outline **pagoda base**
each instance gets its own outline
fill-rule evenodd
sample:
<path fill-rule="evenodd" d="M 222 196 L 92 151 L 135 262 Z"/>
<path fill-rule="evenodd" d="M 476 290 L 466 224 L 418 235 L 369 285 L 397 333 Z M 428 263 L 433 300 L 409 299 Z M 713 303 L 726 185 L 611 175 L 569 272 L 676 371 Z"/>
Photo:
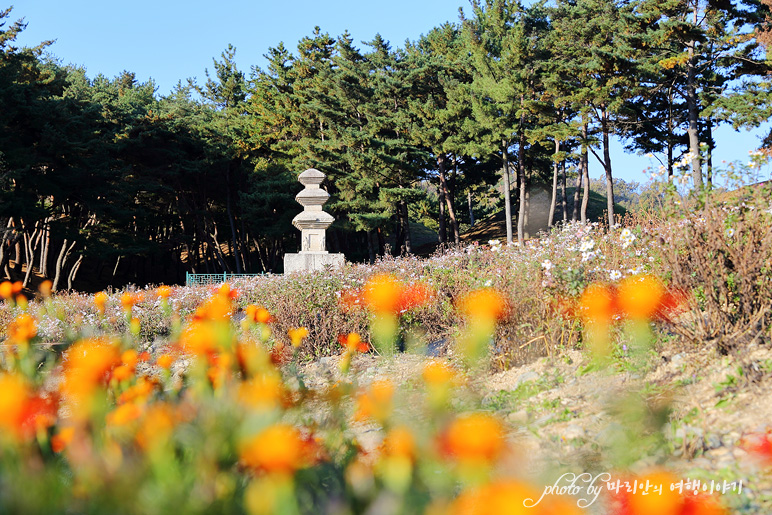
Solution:
<path fill-rule="evenodd" d="M 301 252 L 299 253 L 286 253 L 284 257 L 284 273 L 287 274 L 298 272 L 303 272 L 323 270 L 328 267 L 331 268 L 337 268 L 343 266 L 345 259 L 343 253 L 313 252 Z"/>

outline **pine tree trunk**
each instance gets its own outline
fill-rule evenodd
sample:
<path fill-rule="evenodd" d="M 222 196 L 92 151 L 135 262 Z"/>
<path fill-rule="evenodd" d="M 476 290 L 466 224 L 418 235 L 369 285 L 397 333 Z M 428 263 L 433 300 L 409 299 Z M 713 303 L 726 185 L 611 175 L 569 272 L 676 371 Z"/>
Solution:
<path fill-rule="evenodd" d="M 13 223 L 13 219 L 12 217 L 8 219 L 6 230 L 2 234 L 2 238 L 0 238 L 0 271 L 5 271 L 7 266 L 8 261 L 10 257 L 10 245 L 8 245 L 8 249 L 6 251 L 6 245 L 9 241 L 10 228 L 12 227 Z M 11 280 L 10 274 L 11 273 L 7 272 L 7 279 Z"/>
<path fill-rule="evenodd" d="M 459 232 L 458 223 L 455 212 L 453 200 L 453 195 L 448 186 L 448 181 L 446 175 L 446 157 L 442 154 L 438 159 L 439 176 L 440 180 L 440 186 L 446 203 L 447 211 L 449 217 L 455 243 L 459 243 Z"/>
<path fill-rule="evenodd" d="M 52 291 L 57 291 L 60 280 L 61 279 L 62 271 L 66 263 L 68 257 L 77 242 L 73 242 L 68 246 L 69 240 L 65 239 L 62 244 L 62 246 L 56 262 L 55 270 L 55 274 L 52 286 Z"/>
<path fill-rule="evenodd" d="M 687 106 L 689 126 L 687 130 L 689 142 L 689 148 L 692 155 L 691 168 L 692 166 L 692 178 L 694 189 L 699 190 L 703 188 L 703 181 L 701 171 L 699 133 L 699 112 L 696 85 L 696 60 L 695 51 L 696 41 L 692 40 L 687 45 Z M 698 22 L 698 7 L 697 0 L 694 0 L 694 21 L 695 27 Z"/>
<path fill-rule="evenodd" d="M 83 259 L 83 255 L 81 254 L 76 262 L 73 266 L 68 276 L 68 290 L 72 290 L 72 284 L 79 269 Z"/>
<path fill-rule="evenodd" d="M 561 186 L 562 208 L 562 219 L 564 223 L 568 221 L 567 193 L 566 163 L 565 159 L 560 162 L 561 176 Z"/>
<path fill-rule="evenodd" d="M 587 208 L 590 196 L 589 183 L 589 173 L 588 138 L 588 125 L 585 121 L 582 126 L 582 140 L 581 163 L 581 168 L 583 187 L 583 193 L 581 209 L 581 223 L 587 223 Z"/>
<path fill-rule="evenodd" d="M 519 130 L 518 159 L 517 176 L 517 182 L 519 190 L 518 228 L 518 245 L 524 246 L 524 230 L 526 214 L 526 195 L 525 172 L 525 145 L 524 122 L 524 115 L 521 115 Z"/>
<path fill-rule="evenodd" d="M 442 187 L 440 186 L 438 189 L 438 196 L 439 200 L 438 204 L 439 210 L 439 215 L 438 219 L 439 225 L 439 229 L 438 240 L 441 245 L 447 242 L 447 236 L 445 214 L 445 195 Z"/>
<path fill-rule="evenodd" d="M 553 160 L 553 173 L 552 192 L 548 220 L 548 227 L 553 227 L 554 223 L 553 223 L 557 202 L 558 180 L 558 160 Z M 555 157 L 559 153 L 560 143 L 557 137 L 554 138 L 555 144 Z"/>
<path fill-rule="evenodd" d="M 232 253 L 235 261 L 236 269 L 236 273 L 240 274 L 243 273 L 242 257 L 236 233 L 235 222 L 231 209 L 230 178 L 230 164 L 226 175 L 226 209 L 231 231 Z"/>
<path fill-rule="evenodd" d="M 475 220 L 473 210 L 472 195 L 471 190 L 468 190 L 467 195 L 468 213 L 469 211 L 470 226 L 473 227 L 475 223 Z"/>
<path fill-rule="evenodd" d="M 614 225 L 614 193 L 612 169 L 610 153 L 609 128 L 608 125 L 608 113 L 604 107 L 601 111 L 601 120 L 603 145 L 604 165 L 606 180 L 607 206 L 608 214 L 609 231 L 613 231 Z"/>
<path fill-rule="evenodd" d="M 400 201 L 401 207 L 402 219 L 404 235 L 405 249 L 406 254 L 412 254 L 412 245 L 410 229 L 409 224 L 409 220 L 407 203 L 404 199 Z"/>
<path fill-rule="evenodd" d="M 369 264 L 372 265 L 375 263 L 376 257 L 375 247 L 373 242 L 374 236 L 375 238 L 374 230 L 371 229 L 366 232 L 367 243 L 369 260 Z"/>
<path fill-rule="evenodd" d="M 713 138 L 712 123 L 710 116 L 707 120 L 707 142 L 708 144 L 706 160 L 706 186 L 708 191 L 712 190 L 713 168 L 713 151 L 715 147 L 715 142 Z"/>
<path fill-rule="evenodd" d="M 46 218 L 43 223 L 43 244 L 41 250 L 39 269 L 41 276 L 47 277 L 48 273 L 48 256 L 50 245 L 50 225 L 49 227 L 50 218 Z"/>
<path fill-rule="evenodd" d="M 509 169 L 508 163 L 509 159 L 508 154 L 508 146 L 506 141 L 502 139 L 503 182 L 505 210 L 505 222 L 507 239 L 507 243 L 510 244 L 513 242 L 513 235 L 511 213 L 510 186 Z"/>
<path fill-rule="evenodd" d="M 580 205 L 582 188 L 583 180 L 583 171 L 580 165 L 577 175 L 576 185 L 574 195 L 572 219 L 573 222 L 576 222 L 580 220 Z"/>

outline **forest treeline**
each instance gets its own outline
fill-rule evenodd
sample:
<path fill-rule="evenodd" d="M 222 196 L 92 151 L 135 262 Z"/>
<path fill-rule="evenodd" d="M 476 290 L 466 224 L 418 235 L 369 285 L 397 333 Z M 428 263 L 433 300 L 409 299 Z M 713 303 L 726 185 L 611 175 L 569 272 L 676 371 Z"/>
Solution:
<path fill-rule="evenodd" d="M 25 23 L 13 20 L 11 8 L 0 13 L 0 275 L 27 283 L 33 273 L 52 278 L 55 289 L 71 288 L 80 271 L 97 285 L 180 281 L 186 273 L 280 271 L 283 252 L 297 250 L 297 233 L 289 222 L 299 210 L 297 174 L 312 166 L 325 173 L 331 198 L 325 208 L 338 219 L 329 232 L 328 247 L 353 259 L 373 259 L 391 248 L 393 253 L 411 252 L 410 220 L 435 219 L 441 243 L 459 241 L 461 220 L 486 203 L 506 210 L 508 240 L 522 240 L 527 192 L 536 183 L 553 185 L 552 221 L 585 219 L 589 189 L 588 160 L 597 159 L 605 171 L 609 222 L 613 222 L 614 200 L 610 137 L 622 138 L 629 151 L 657 154 L 671 177 L 677 162 L 688 162 L 694 188 L 711 187 L 714 128 L 725 123 L 738 127 L 758 126 L 772 115 L 770 68 L 763 46 L 769 38 L 769 0 L 554 0 L 525 4 L 510 0 L 473 0 L 468 16 L 436 27 L 396 48 L 379 36 L 357 45 L 348 33 L 334 37 L 317 28 L 292 50 L 281 44 L 266 50 L 267 65 L 244 72 L 237 68 L 232 45 L 214 63 L 203 84 L 182 80 L 169 95 L 158 95 L 154 81 L 139 82 L 129 70 L 114 78 L 88 77 L 83 69 L 61 63 L 47 52 L 49 41 L 31 49 L 14 45 Z M 573 210 L 568 212 L 567 185 L 574 186 Z"/>

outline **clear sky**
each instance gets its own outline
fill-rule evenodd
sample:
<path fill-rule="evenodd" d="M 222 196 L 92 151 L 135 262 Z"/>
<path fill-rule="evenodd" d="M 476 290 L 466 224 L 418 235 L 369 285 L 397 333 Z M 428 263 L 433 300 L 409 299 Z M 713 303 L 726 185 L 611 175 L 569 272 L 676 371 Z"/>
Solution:
<path fill-rule="evenodd" d="M 469 12 L 468 0 L 393 0 L 383 1 L 361 0 L 291 0 L 287 3 L 276 0 L 225 0 L 213 1 L 191 0 L 17 0 L 11 15 L 12 21 L 23 17 L 28 25 L 18 41 L 22 45 L 32 46 L 44 40 L 56 40 L 48 50 L 64 63 L 84 66 L 91 78 L 101 73 L 111 78 L 126 70 L 134 72 L 140 81 L 155 80 L 160 95 L 168 94 L 178 81 L 193 77 L 203 82 L 206 68 L 212 69 L 212 61 L 231 43 L 237 48 L 236 63 L 247 74 L 252 66 L 265 66 L 264 55 L 269 48 L 283 41 L 290 50 L 294 50 L 299 39 L 310 34 L 317 25 L 334 37 L 348 30 L 356 42 L 369 41 L 378 32 L 395 47 L 402 46 L 406 39 L 414 40 L 445 21 L 457 21 L 459 5 Z M 718 142 L 716 165 L 723 161 L 747 160 L 748 152 L 759 145 L 759 136 L 769 130 L 768 124 L 766 129 L 736 133 L 730 128 L 719 129 L 715 136 Z M 644 157 L 625 155 L 617 142 L 611 157 L 615 175 L 626 180 L 648 181 L 643 169 L 660 163 Z M 603 172 L 594 157 L 591 161 L 591 176 L 598 177 Z"/>

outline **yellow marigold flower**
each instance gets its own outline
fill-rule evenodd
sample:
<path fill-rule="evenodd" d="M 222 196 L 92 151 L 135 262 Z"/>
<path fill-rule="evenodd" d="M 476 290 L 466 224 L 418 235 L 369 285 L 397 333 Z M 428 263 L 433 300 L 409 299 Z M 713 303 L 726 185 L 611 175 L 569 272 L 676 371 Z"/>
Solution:
<path fill-rule="evenodd" d="M 24 416 L 25 405 L 30 395 L 30 390 L 28 385 L 24 378 L 15 374 L 0 374 L 0 434 L 5 433 L 18 435 L 21 429 L 21 423 Z"/>
<path fill-rule="evenodd" d="M 395 313 L 402 297 L 403 286 L 393 275 L 377 274 L 368 279 L 363 290 L 363 296 L 366 306 L 376 313 L 381 314 Z"/>
<path fill-rule="evenodd" d="M 442 449 L 446 454 L 460 462 L 467 463 L 477 463 L 490 464 L 501 456 L 506 447 L 504 427 L 498 419 L 490 415 L 482 413 L 470 413 L 458 417 L 450 424 L 442 438 Z"/>
<path fill-rule="evenodd" d="M 26 343 L 37 335 L 37 323 L 33 316 L 26 313 L 22 313 L 8 326 L 8 334 L 10 338 L 17 343 Z"/>
<path fill-rule="evenodd" d="M 356 403 L 357 405 L 353 420 L 362 422 L 372 419 L 382 423 L 386 420 L 393 410 L 393 404 L 394 386 L 392 382 L 388 380 L 380 380 L 372 382 L 368 389 L 357 396 Z"/>
<path fill-rule="evenodd" d="M 293 347 L 297 348 L 301 345 L 303 340 L 308 337 L 309 333 L 308 329 L 304 327 L 300 327 L 288 330 L 288 335 L 291 341 Z"/>
<path fill-rule="evenodd" d="M 459 308 L 464 315 L 473 320 L 490 321 L 504 318 L 508 310 L 508 302 L 502 294 L 491 288 L 482 288 L 471 292 L 464 296 L 459 303 Z"/>
<path fill-rule="evenodd" d="M 170 286 L 162 285 L 163 286 L 159 286 L 156 290 L 156 293 L 160 299 L 167 299 L 171 294 L 172 290 Z"/>
<path fill-rule="evenodd" d="M 278 372 L 266 372 L 245 382 L 241 383 L 239 387 L 239 401 L 246 406 L 258 410 L 270 410 L 280 406 L 284 397 L 284 385 Z"/>
<path fill-rule="evenodd" d="M 142 411 L 138 405 L 131 403 L 127 403 L 119 406 L 106 415 L 106 422 L 108 425 L 117 427 L 126 425 L 140 418 Z"/>
<path fill-rule="evenodd" d="M 103 292 L 99 292 L 94 295 L 94 303 L 97 309 L 100 314 L 104 314 L 106 305 L 108 298 L 107 294 Z"/>
<path fill-rule="evenodd" d="M 163 354 L 157 358 L 156 363 L 159 367 L 165 369 L 169 369 L 174 362 L 175 361 L 174 357 L 168 354 Z"/>
<path fill-rule="evenodd" d="M 462 493 L 452 504 L 450 513 L 461 515 L 496 515 L 500 514 L 515 515 L 531 515 L 537 513 L 552 513 L 552 511 L 544 511 L 541 504 L 534 508 L 526 508 L 523 503 L 527 499 L 538 500 L 540 495 L 536 490 L 528 485 L 515 480 L 501 480 Z M 578 509 L 566 512 L 553 512 L 570 514 L 579 512 Z"/>
<path fill-rule="evenodd" d="M 241 461 L 250 468 L 267 472 L 267 473 L 292 474 L 304 465 L 305 449 L 306 445 L 299 430 L 287 424 L 274 424 L 253 437 L 247 440 L 241 445 L 240 452 Z"/>
<path fill-rule="evenodd" d="M 620 309 L 629 317 L 636 320 L 646 320 L 652 318 L 659 308 L 664 297 L 665 293 L 665 289 L 661 282 L 656 278 L 647 274 L 648 275 L 630 276 L 620 282 L 618 290 L 618 301 Z"/>

